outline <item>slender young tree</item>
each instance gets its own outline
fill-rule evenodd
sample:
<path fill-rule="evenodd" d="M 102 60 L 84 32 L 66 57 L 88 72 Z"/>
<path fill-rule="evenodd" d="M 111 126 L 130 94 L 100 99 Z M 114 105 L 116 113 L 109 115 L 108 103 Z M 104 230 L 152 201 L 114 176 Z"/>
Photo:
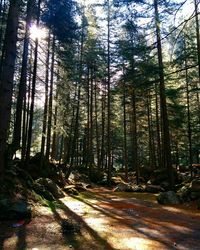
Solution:
<path fill-rule="evenodd" d="M 47 127 L 48 109 L 48 99 L 49 85 L 49 70 L 50 52 L 50 32 L 49 30 L 48 40 L 47 51 L 46 60 L 46 64 L 45 81 L 45 101 L 44 105 L 43 122 L 42 134 L 41 149 L 41 156 L 42 160 L 41 164 L 42 164 L 45 150 L 45 143 L 47 135 L 46 136 Z"/>
<path fill-rule="evenodd" d="M 52 43 L 52 50 L 51 67 L 51 74 L 50 85 L 49 96 L 48 113 L 48 118 L 47 135 L 46 153 L 46 159 L 49 160 L 51 145 L 51 132 L 52 126 L 53 104 L 53 95 L 54 79 L 55 61 L 55 37 L 53 34 Z"/>
<path fill-rule="evenodd" d="M 35 99 L 36 84 L 37 76 L 38 57 L 38 51 L 39 41 L 37 36 L 35 42 L 34 59 L 33 72 L 32 85 L 31 96 L 30 113 L 29 123 L 28 134 L 27 146 L 26 155 L 26 160 L 29 160 L 30 156 L 32 139 L 32 132 L 34 111 Z M 38 0 L 37 7 L 37 22 L 36 24 L 38 28 L 39 26 L 40 20 L 41 4 L 42 0 Z"/>

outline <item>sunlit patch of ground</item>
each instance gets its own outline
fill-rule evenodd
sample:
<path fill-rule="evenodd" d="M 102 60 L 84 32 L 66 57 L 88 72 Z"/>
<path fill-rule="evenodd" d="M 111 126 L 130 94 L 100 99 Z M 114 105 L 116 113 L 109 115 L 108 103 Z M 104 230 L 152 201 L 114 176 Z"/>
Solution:
<path fill-rule="evenodd" d="M 200 216 L 199 211 L 191 207 L 179 205 L 180 206 L 160 206 L 156 201 L 156 196 L 151 194 L 127 193 L 116 193 L 111 190 L 103 188 L 96 188 L 77 196 L 67 196 L 59 201 L 59 206 L 51 206 L 50 208 L 40 207 L 36 207 L 34 213 L 35 217 L 30 222 L 18 228 L 11 227 L 14 222 L 4 222 L 0 228 L 0 249 L 5 250 L 67 250 L 71 249 L 76 250 L 154 250 L 158 249 L 163 250 L 171 250 L 175 249 L 184 250 L 200 250 Z M 61 226 L 62 221 L 67 219 L 73 219 L 80 227 L 80 231 L 70 232 L 63 234 Z"/>

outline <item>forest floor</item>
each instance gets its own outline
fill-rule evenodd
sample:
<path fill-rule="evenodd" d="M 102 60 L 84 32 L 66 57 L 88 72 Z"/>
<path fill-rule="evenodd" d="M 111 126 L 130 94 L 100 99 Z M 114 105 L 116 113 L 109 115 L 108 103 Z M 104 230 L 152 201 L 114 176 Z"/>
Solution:
<path fill-rule="evenodd" d="M 59 200 L 58 205 L 47 207 L 35 206 L 33 213 L 34 215 L 30 222 L 22 221 L 17 224 L 13 221 L 9 221 L 1 222 L 0 229 L 0 250 L 68 250 L 70 249 L 77 250 L 154 250 L 158 249 L 163 250 L 170 250 L 174 249 L 185 250 L 200 250 L 200 212 L 191 205 L 162 206 L 156 203 L 156 195 L 152 194 L 130 193 L 126 193 L 114 192 L 110 189 L 102 188 L 97 187 L 81 193 L 79 196 L 67 196 Z M 62 221 L 71 221 L 74 226 L 74 230 L 62 231 Z"/>

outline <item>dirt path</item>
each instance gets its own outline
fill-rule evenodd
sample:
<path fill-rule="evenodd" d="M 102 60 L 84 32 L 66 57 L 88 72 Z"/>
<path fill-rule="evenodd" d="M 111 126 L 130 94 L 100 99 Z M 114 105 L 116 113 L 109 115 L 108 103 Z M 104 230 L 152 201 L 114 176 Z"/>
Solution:
<path fill-rule="evenodd" d="M 182 206 L 160 206 L 155 201 L 155 196 L 150 194 L 120 193 L 115 193 L 110 190 L 101 188 L 97 188 L 83 193 L 79 196 L 68 196 L 60 200 L 59 208 L 36 208 L 37 216 L 29 223 L 17 228 L 12 228 L 12 222 L 7 222 L 1 223 L 0 232 L 0 249 L 5 250 L 21 250 L 25 249 L 40 250 L 67 250 L 71 249 L 78 250 L 154 250 L 158 249 L 163 250 L 170 250 L 174 249 L 185 250 L 200 250 L 200 212 L 194 209 Z M 61 227 L 62 221 L 67 219 L 73 222 L 78 229 L 73 231 L 62 232 Z"/>

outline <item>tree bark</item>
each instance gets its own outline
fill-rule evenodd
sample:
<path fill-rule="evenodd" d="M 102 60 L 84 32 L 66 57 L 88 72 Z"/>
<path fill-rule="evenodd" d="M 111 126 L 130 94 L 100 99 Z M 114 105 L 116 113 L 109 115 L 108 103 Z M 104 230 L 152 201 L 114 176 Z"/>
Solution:
<path fill-rule="evenodd" d="M 154 0 L 155 21 L 156 32 L 157 42 L 157 51 L 159 68 L 160 88 L 160 96 L 161 116 L 162 121 L 163 141 L 163 150 L 165 160 L 165 164 L 168 170 L 168 177 L 171 188 L 175 187 L 174 186 L 174 180 L 172 164 L 171 159 L 171 150 L 170 139 L 169 126 L 167 110 L 166 98 L 165 89 L 164 70 L 163 68 L 162 49 L 160 31 L 160 21 L 158 7 L 158 0 Z"/>
<path fill-rule="evenodd" d="M 49 160 L 51 144 L 51 135 L 52 119 L 53 111 L 52 113 L 53 103 L 53 91 L 54 77 L 54 73 L 55 55 L 55 37 L 53 34 L 52 47 L 52 52 L 51 67 L 51 71 L 50 88 L 49 97 L 48 114 L 48 118 L 47 135 L 46 153 L 46 159 Z"/>
<path fill-rule="evenodd" d="M 20 147 L 21 138 L 22 132 L 22 112 L 23 102 L 25 98 L 26 94 L 26 90 L 27 72 L 28 57 L 29 39 L 29 30 L 31 22 L 32 14 L 32 9 L 34 4 L 34 0 L 29 0 L 27 3 L 27 9 L 26 24 L 26 28 L 24 42 L 23 48 L 22 63 L 21 74 L 17 99 L 16 112 L 16 117 L 14 126 L 13 143 L 12 141 L 13 147 L 13 155 Z"/>
<path fill-rule="evenodd" d="M 138 158 L 137 141 L 137 126 L 136 109 L 136 101 L 135 90 L 133 87 L 132 92 L 131 100 L 132 106 L 132 140 L 133 158 L 133 168 L 136 172 L 136 178 L 137 186 L 139 183 L 139 171 Z"/>
<path fill-rule="evenodd" d="M 124 140 L 123 146 L 124 156 L 124 162 L 125 174 L 125 178 L 127 182 L 128 180 L 128 163 L 127 146 L 127 125 L 126 108 L 126 85 L 124 80 L 123 82 L 123 124 Z"/>
<path fill-rule="evenodd" d="M 43 120 L 42 136 L 41 147 L 41 156 L 42 160 L 44 158 L 45 146 L 46 139 L 47 135 L 46 134 L 47 130 L 47 126 L 48 110 L 48 96 L 49 86 L 48 88 L 49 80 L 49 70 L 50 52 L 50 32 L 49 30 L 47 50 L 46 65 L 45 82 L 45 101 L 44 105 Z M 42 162 L 41 163 L 42 165 Z"/>
<path fill-rule="evenodd" d="M 4 52 L 5 52 L 2 64 L 2 69 L 0 77 L 0 179 L 3 181 L 4 172 L 6 156 L 6 147 L 7 137 L 10 119 L 11 111 L 12 100 L 13 90 L 13 83 L 15 67 L 15 62 L 17 50 L 16 44 L 17 44 L 18 21 L 22 2 L 19 0 L 14 0 L 10 2 L 9 12 L 8 15 L 6 31 L 4 43 Z"/>
<path fill-rule="evenodd" d="M 184 38 L 184 43 L 185 61 L 185 74 L 186 88 L 186 92 L 187 114 L 187 123 L 188 141 L 188 145 L 189 151 L 188 149 L 189 159 L 189 163 L 191 178 L 193 177 L 192 164 L 193 164 L 192 147 L 192 134 L 191 123 L 190 108 L 190 104 L 189 87 L 189 79 L 187 65 L 188 67 L 186 51 L 187 48 L 185 39 Z"/>
<path fill-rule="evenodd" d="M 97 91 L 97 82 L 95 79 L 95 96 L 94 94 L 95 102 L 95 119 L 96 135 L 96 145 L 97 161 L 97 166 L 99 170 L 100 168 L 100 152 L 99 137 L 98 119 L 98 106 Z"/>
<path fill-rule="evenodd" d="M 58 107 L 58 103 L 57 105 L 58 99 L 58 89 L 56 90 L 55 105 L 54 121 L 54 127 L 52 139 L 52 147 L 51 158 L 52 160 L 56 160 L 56 155 L 57 155 L 56 153 L 57 149 L 56 151 L 57 145 L 56 146 L 57 138 L 57 133 L 56 129 L 57 123 Z"/>
<path fill-rule="evenodd" d="M 33 73 L 32 86 L 31 97 L 30 114 L 29 122 L 28 137 L 27 147 L 26 156 L 26 160 L 29 160 L 30 156 L 31 147 L 32 139 L 32 130 L 34 111 L 35 97 L 36 85 L 37 75 L 38 57 L 38 49 L 39 43 L 38 38 L 36 38 L 35 43 L 34 60 Z M 38 0 L 37 15 L 37 27 L 39 27 L 40 17 L 41 0 Z"/>
<path fill-rule="evenodd" d="M 108 6 L 107 15 L 107 92 L 108 90 L 107 97 L 107 160 L 107 181 L 109 186 L 111 183 L 111 175 L 112 168 L 111 149 L 111 85 L 110 87 L 111 83 L 110 60 L 110 27 L 111 23 L 110 16 L 111 15 L 110 10 L 110 1 L 108 0 L 107 2 Z"/>

